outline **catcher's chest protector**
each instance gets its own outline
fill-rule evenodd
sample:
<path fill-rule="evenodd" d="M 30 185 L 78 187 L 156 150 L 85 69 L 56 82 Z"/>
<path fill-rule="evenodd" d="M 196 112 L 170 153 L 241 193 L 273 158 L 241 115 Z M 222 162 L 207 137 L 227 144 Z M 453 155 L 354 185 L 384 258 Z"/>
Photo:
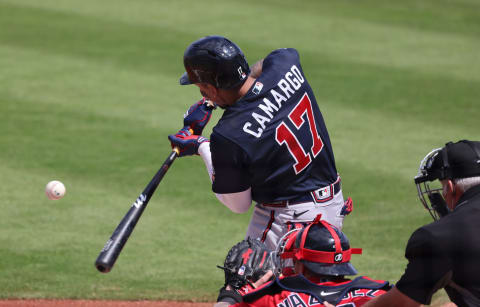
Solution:
<path fill-rule="evenodd" d="M 266 286 L 254 292 L 248 294 L 243 297 L 244 302 L 251 303 L 255 302 L 255 306 L 263 306 L 261 301 L 265 300 L 265 305 L 275 303 L 274 306 L 309 306 L 319 304 L 327 301 L 334 305 L 354 302 L 359 306 L 365 303 L 369 300 L 384 293 L 390 289 L 391 285 L 385 281 L 380 282 L 372 280 L 362 276 L 345 283 L 341 283 L 337 286 L 317 284 L 311 282 L 301 275 L 289 277 L 281 279 L 277 279 Z"/>

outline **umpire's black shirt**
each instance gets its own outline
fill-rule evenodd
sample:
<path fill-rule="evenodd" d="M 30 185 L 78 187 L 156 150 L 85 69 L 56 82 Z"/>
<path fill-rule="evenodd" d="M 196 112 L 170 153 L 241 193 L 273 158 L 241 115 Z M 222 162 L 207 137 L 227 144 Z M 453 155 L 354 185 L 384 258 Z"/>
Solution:
<path fill-rule="evenodd" d="M 430 304 L 432 296 L 437 289 L 444 288 L 452 301 L 459 306 L 480 306 L 480 186 L 475 186 L 466 191 L 460 199 L 454 211 L 439 220 L 420 228 L 413 233 L 408 242 L 405 255 L 409 262 L 404 274 L 396 285 L 401 292 L 418 302 L 424 304 Z"/>

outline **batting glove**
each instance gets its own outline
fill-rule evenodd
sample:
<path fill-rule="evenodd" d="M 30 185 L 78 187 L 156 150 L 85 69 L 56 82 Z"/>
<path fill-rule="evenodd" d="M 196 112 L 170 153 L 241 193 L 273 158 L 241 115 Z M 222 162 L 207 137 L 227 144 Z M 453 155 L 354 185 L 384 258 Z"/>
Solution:
<path fill-rule="evenodd" d="M 192 134 L 188 129 L 184 128 L 174 135 L 169 135 L 168 138 L 171 143 L 172 149 L 176 147 L 179 149 L 179 157 L 187 156 L 192 155 L 198 155 L 198 149 L 201 144 L 210 141 L 202 136 Z"/>
<path fill-rule="evenodd" d="M 184 115 L 184 128 L 192 129 L 194 135 L 201 135 L 204 128 L 207 124 L 211 118 L 212 112 L 215 108 L 215 105 L 210 101 L 204 98 L 203 98 L 191 106 Z"/>

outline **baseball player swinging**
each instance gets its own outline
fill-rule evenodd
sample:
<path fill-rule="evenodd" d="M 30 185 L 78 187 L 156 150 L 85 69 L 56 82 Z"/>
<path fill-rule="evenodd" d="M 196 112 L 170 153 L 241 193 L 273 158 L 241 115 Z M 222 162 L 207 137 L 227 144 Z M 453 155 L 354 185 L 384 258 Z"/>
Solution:
<path fill-rule="evenodd" d="M 341 229 L 344 216 L 352 210 L 351 200 L 344 202 L 341 185 L 328 132 L 312 90 L 303 72 L 296 49 L 286 48 L 275 50 L 250 68 L 241 49 L 227 38 L 219 36 L 207 36 L 190 44 L 184 54 L 185 72 L 180 79 L 180 85 L 195 84 L 205 98 L 192 106 L 184 117 L 184 127 L 176 134 L 168 137 L 172 145 L 180 148 L 180 157 L 199 154 L 205 163 L 212 182 L 212 189 L 219 200 L 232 211 L 238 213 L 246 212 L 254 201 L 256 205 L 245 237 L 258 238 L 273 250 L 278 239 L 297 223 L 306 223 L 311 221 L 319 214 L 330 223 Z M 209 140 L 200 135 L 212 112 L 206 101 L 212 101 L 225 112 L 214 128 Z"/>

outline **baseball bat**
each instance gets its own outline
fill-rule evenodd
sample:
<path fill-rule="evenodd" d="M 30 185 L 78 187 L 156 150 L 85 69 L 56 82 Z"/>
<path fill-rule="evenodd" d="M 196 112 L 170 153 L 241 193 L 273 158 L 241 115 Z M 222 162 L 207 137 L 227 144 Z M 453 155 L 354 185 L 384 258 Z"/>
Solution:
<path fill-rule="evenodd" d="M 99 272 L 106 273 L 110 272 L 116 261 L 126 242 L 130 236 L 149 201 L 159 184 L 171 165 L 179 154 L 179 150 L 176 146 L 143 191 L 132 205 L 130 209 L 122 219 L 114 231 L 110 238 L 106 243 L 100 253 L 95 262 L 95 266 Z"/>

